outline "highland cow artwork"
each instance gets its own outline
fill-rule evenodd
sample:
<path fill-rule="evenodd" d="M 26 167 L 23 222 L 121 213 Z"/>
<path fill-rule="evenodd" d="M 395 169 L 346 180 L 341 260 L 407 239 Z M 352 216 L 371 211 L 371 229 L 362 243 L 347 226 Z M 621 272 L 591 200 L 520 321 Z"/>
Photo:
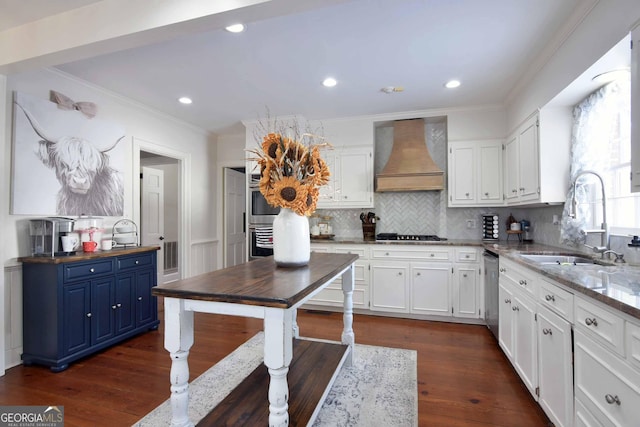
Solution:
<path fill-rule="evenodd" d="M 122 216 L 124 207 L 123 167 L 124 163 L 124 129 L 119 125 L 100 119 L 95 104 L 88 102 L 74 102 L 63 94 L 51 91 L 51 101 L 16 92 L 14 99 L 14 152 L 12 194 L 12 214 L 77 216 L 81 215 Z"/>

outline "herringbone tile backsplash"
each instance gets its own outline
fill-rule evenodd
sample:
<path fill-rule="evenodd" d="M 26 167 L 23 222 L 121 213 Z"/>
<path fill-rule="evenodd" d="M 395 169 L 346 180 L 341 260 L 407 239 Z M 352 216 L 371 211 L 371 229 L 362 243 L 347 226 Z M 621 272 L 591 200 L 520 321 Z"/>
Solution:
<path fill-rule="evenodd" d="M 480 238 L 480 229 L 467 229 L 458 225 L 465 224 L 465 219 L 479 219 L 480 211 L 476 209 L 447 209 L 448 194 L 446 190 L 439 191 L 374 193 L 374 210 L 379 219 L 376 232 L 395 232 L 403 234 L 435 234 L 442 237 L 457 238 Z M 446 120 L 435 122 L 427 122 L 425 128 L 427 146 L 434 161 L 446 174 L 447 158 Z M 362 232 L 359 217 L 361 209 L 343 209 L 339 210 L 320 210 L 319 214 L 332 216 L 334 232 L 339 237 L 362 237 Z M 377 175 L 382 170 L 390 155 L 393 142 L 393 126 L 376 128 L 374 171 Z"/>

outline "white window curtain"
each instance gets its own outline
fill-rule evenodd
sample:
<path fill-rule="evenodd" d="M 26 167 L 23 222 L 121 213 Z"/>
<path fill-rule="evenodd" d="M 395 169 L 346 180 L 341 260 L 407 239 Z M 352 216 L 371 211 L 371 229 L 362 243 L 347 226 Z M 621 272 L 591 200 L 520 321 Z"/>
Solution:
<path fill-rule="evenodd" d="M 602 177 L 608 204 L 607 221 L 611 225 L 611 211 L 615 211 L 633 198 L 629 192 L 630 150 L 630 79 L 626 78 L 617 80 L 599 89 L 575 106 L 573 112 L 574 121 L 571 140 L 571 154 L 570 183 L 573 184 L 575 178 L 585 171 L 593 171 Z M 564 208 L 560 236 L 561 243 L 575 246 L 586 243 L 586 230 L 602 228 L 602 189 L 599 180 L 592 173 L 580 177 L 576 186 L 574 218 L 568 215 L 572 211 L 573 185 L 570 185 Z M 626 188 L 624 177 L 626 170 Z"/>

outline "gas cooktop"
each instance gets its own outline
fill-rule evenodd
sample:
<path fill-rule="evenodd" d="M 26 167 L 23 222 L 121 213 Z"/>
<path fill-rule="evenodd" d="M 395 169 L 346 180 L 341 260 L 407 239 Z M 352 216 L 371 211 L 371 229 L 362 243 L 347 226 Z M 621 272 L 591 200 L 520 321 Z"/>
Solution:
<path fill-rule="evenodd" d="M 440 237 L 436 235 L 414 235 L 408 234 L 386 233 L 380 233 L 376 235 L 376 241 L 394 241 L 398 240 L 405 241 L 445 241 L 448 239 Z"/>

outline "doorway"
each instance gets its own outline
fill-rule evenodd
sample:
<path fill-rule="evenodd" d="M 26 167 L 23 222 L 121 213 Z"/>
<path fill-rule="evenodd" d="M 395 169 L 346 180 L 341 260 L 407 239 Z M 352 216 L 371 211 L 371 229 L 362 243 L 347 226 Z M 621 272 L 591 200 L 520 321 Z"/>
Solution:
<path fill-rule="evenodd" d="M 183 153 L 133 137 L 133 174 L 140 177 L 140 184 L 133 187 L 133 200 L 137 201 L 133 206 L 133 219 L 139 224 L 141 245 L 159 246 L 158 257 L 158 272 L 157 283 L 161 284 L 189 277 L 189 269 L 187 254 L 190 238 L 190 157 L 188 153 Z M 143 183 L 145 167 L 148 177 L 153 177 L 154 185 L 149 186 Z M 163 177 L 159 186 L 160 176 Z"/>
<path fill-rule="evenodd" d="M 246 216 L 246 176 L 244 167 L 223 167 L 223 204 L 224 208 L 223 219 L 224 249 L 224 267 L 230 267 L 235 265 L 244 263 L 247 259 Z"/>

